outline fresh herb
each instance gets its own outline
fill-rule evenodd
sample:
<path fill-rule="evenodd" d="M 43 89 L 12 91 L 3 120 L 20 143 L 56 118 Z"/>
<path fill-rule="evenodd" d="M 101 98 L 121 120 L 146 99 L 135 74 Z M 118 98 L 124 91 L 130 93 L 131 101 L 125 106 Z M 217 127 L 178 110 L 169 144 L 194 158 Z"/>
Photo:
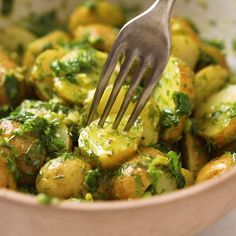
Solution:
<path fill-rule="evenodd" d="M 172 110 L 168 109 L 164 109 L 161 114 L 161 118 L 160 120 L 162 129 L 163 128 L 169 128 L 174 126 L 174 127 L 178 125 L 179 121 L 179 119 L 178 115 L 175 114 Z"/>
<path fill-rule="evenodd" d="M 1 14 L 6 16 L 10 15 L 13 9 L 14 5 L 14 0 L 2 0 L 2 3 Z"/>
<path fill-rule="evenodd" d="M 179 92 L 175 92 L 173 95 L 173 98 L 176 105 L 176 113 L 180 116 L 186 115 L 190 115 L 191 114 L 193 105 L 191 101 L 190 100 L 189 96 L 183 93 Z"/>
<path fill-rule="evenodd" d="M 14 74 L 7 74 L 5 77 L 4 83 L 4 87 L 6 91 L 6 93 L 10 101 L 11 105 L 15 106 L 17 103 L 19 99 L 20 93 L 20 84 L 18 80 Z"/>
<path fill-rule="evenodd" d="M 212 65 L 217 65 L 218 63 L 214 57 L 209 54 L 207 54 L 204 50 L 200 49 L 199 59 L 197 64 L 195 70 L 198 71 L 207 66 Z"/>
<path fill-rule="evenodd" d="M 99 187 L 100 183 L 100 179 L 101 175 L 100 171 L 97 169 L 93 170 L 90 170 L 88 171 L 86 176 L 85 179 L 85 185 L 88 187 L 89 191 L 94 192 L 96 192 Z"/>
<path fill-rule="evenodd" d="M 46 194 L 41 194 L 43 193 L 39 194 L 37 197 L 37 200 L 40 204 L 47 205 L 57 204 L 61 201 L 57 198 L 55 198 L 50 196 Z"/>
<path fill-rule="evenodd" d="M 167 153 L 167 156 L 169 160 L 168 166 L 169 170 L 174 177 L 176 178 L 177 182 L 177 187 L 179 188 L 183 188 L 185 185 L 185 179 L 181 172 L 182 165 L 180 160 L 180 156 L 175 153 L 176 152 L 171 151 Z"/>
<path fill-rule="evenodd" d="M 87 7 L 89 10 L 94 11 L 96 10 L 97 6 L 97 1 L 93 0 L 88 0 L 84 1 L 83 5 Z"/>
<path fill-rule="evenodd" d="M 219 39 L 215 38 L 216 39 L 205 39 L 203 40 L 205 43 L 218 49 L 221 51 L 224 51 L 225 49 L 225 45 L 223 41 Z"/>
<path fill-rule="evenodd" d="M 63 29 L 67 28 L 58 20 L 57 13 L 55 10 L 44 13 L 45 14 L 39 15 L 32 14 L 27 18 L 21 21 L 20 24 L 28 30 L 32 32 L 34 34 L 39 37 L 41 37 L 50 33 L 51 32 L 56 30 L 57 29 Z"/>

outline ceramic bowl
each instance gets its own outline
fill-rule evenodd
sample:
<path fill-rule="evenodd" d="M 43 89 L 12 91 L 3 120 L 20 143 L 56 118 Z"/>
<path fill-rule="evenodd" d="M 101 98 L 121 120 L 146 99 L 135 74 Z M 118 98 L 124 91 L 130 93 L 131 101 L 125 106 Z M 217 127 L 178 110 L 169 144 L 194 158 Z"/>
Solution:
<path fill-rule="evenodd" d="M 63 203 L 51 206 L 45 206 L 38 204 L 36 199 L 31 196 L 6 190 L 0 190 L 0 235 L 5 236 L 76 236 L 80 235 L 91 236 L 97 235 L 100 236 L 142 236 L 146 235 L 165 236 L 191 236 L 201 231 L 222 217 L 236 206 L 236 168 L 229 172 L 205 183 L 172 193 L 141 200 L 87 203 Z M 187 16 L 195 21 L 199 27 L 204 37 L 216 37 L 224 39 L 227 43 L 228 59 L 231 66 L 233 69 L 235 64 L 234 55 L 232 51 L 231 43 L 236 34 L 236 14 L 235 16 L 236 2 L 233 0 L 224 1 L 220 0 L 177 0 L 174 14 Z M 15 20 L 25 15 L 30 11 L 40 12 L 55 8 L 58 8 L 62 17 L 80 1 L 74 1 L 56 0 L 52 1 L 42 0 L 16 0 L 14 10 L 10 20 Z M 153 1 L 147 1 L 128 0 L 123 3 L 129 5 L 140 4 L 145 8 Z M 0 20 L 0 27 L 6 27 L 10 18 Z"/>

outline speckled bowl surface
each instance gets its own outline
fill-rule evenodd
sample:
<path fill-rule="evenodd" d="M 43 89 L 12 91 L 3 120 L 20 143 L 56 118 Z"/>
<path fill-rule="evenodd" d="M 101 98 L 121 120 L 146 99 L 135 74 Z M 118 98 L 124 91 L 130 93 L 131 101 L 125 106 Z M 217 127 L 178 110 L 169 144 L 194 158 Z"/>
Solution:
<path fill-rule="evenodd" d="M 191 236 L 201 231 L 222 217 L 236 206 L 236 169 L 207 182 L 169 194 L 150 198 L 132 201 L 125 201 L 86 203 L 63 203 L 51 206 L 45 206 L 38 204 L 36 199 L 31 196 L 5 190 L 0 190 L 0 236 L 76 236 L 80 235 L 91 236 L 97 235 L 107 236 L 134 236 L 154 235 L 157 236 Z M 230 0 L 225 1 L 219 0 L 177 0 L 175 11 L 175 15 L 187 16 L 197 24 L 201 31 L 203 37 L 216 37 L 224 40 L 227 45 L 227 51 L 228 59 L 233 71 L 236 67 L 236 63 L 233 48 L 234 37 L 236 40 L 236 0 Z M 25 15 L 30 11 L 42 12 L 51 9 L 58 8 L 62 17 L 63 17 L 80 1 L 76 0 L 72 1 L 58 0 L 51 1 L 45 0 L 16 0 L 13 13 L 10 19 L 0 19 L 0 27 L 6 27 L 9 22 Z M 141 4 L 144 9 L 154 1 L 128 0 L 122 2 L 128 5 Z"/>

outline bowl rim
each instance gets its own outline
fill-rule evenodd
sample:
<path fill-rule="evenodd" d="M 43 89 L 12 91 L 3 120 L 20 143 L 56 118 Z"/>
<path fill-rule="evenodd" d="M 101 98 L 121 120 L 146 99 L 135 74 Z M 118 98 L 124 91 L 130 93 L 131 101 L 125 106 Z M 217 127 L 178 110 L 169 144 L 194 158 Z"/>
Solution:
<path fill-rule="evenodd" d="M 48 205 L 40 204 L 35 196 L 14 191 L 5 189 L 0 190 L 0 202 L 6 202 L 20 206 L 27 207 L 38 208 L 47 208 L 52 210 L 63 211 L 85 211 L 89 212 L 102 211 L 117 211 L 128 210 L 147 207 L 151 207 L 154 205 L 160 205 L 167 204 L 188 198 L 192 196 L 197 195 L 218 187 L 236 176 L 236 168 L 233 169 L 221 175 L 200 184 L 197 184 L 187 188 L 170 193 L 152 197 L 144 199 L 128 200 L 102 201 L 76 203 L 72 202 L 61 202 L 57 204 Z"/>

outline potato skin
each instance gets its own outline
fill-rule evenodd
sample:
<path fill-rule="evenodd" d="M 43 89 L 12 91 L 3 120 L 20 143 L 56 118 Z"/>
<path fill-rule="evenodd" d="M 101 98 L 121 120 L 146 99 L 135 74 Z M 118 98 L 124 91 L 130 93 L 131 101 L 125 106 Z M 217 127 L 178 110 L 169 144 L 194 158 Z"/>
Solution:
<path fill-rule="evenodd" d="M 120 7 L 117 5 L 109 3 L 103 0 L 102 1 L 98 1 L 91 7 L 84 5 L 80 6 L 76 9 L 74 11 L 71 15 L 69 19 L 69 28 L 70 32 L 74 32 L 78 25 L 86 25 L 96 23 L 111 25 L 115 27 L 119 27 L 123 25 L 125 22 L 125 18 Z"/>
<path fill-rule="evenodd" d="M 11 69 L 15 67 L 16 67 L 16 62 L 11 58 L 10 57 L 5 51 L 0 48 L 0 67 L 2 67 L 6 69 Z"/>
<path fill-rule="evenodd" d="M 109 52 L 116 38 L 117 32 L 117 30 L 107 25 L 99 24 L 91 24 L 85 26 L 81 25 L 77 27 L 75 31 L 73 33 L 75 39 L 78 40 L 87 40 L 97 49 L 102 51 Z"/>
<path fill-rule="evenodd" d="M 16 155 L 16 164 L 20 172 L 20 177 L 19 182 L 23 184 L 33 184 L 36 176 L 39 170 L 43 164 L 46 157 L 45 149 L 41 145 L 38 140 L 38 138 L 31 134 L 27 133 L 22 136 L 19 136 L 13 133 L 20 127 L 20 124 L 17 122 L 9 120 L 0 120 L 0 128 L 3 132 L 2 137 L 8 140 L 9 144 Z"/>
<path fill-rule="evenodd" d="M 55 197 L 62 199 L 66 199 L 74 197 L 83 197 L 87 190 L 84 181 L 87 174 L 87 171 L 91 169 L 91 166 L 79 158 L 75 156 L 71 156 L 67 158 L 60 157 L 53 159 L 46 163 L 41 169 L 36 181 L 36 188 L 39 193 L 44 193 L 49 195 Z"/>
<path fill-rule="evenodd" d="M 218 158 L 214 159 L 208 163 L 202 168 L 198 174 L 196 181 L 196 183 L 198 183 L 211 179 L 215 177 L 223 174 L 233 168 L 234 165 L 235 167 L 235 158 L 233 155 L 235 154 L 227 153 L 222 156 Z"/>
<path fill-rule="evenodd" d="M 10 149 L 8 147 L 0 146 L 0 189 L 3 188 L 5 188 L 15 190 L 17 186 L 16 181 L 14 174 L 10 169 L 8 165 L 8 161 L 12 158 Z"/>

